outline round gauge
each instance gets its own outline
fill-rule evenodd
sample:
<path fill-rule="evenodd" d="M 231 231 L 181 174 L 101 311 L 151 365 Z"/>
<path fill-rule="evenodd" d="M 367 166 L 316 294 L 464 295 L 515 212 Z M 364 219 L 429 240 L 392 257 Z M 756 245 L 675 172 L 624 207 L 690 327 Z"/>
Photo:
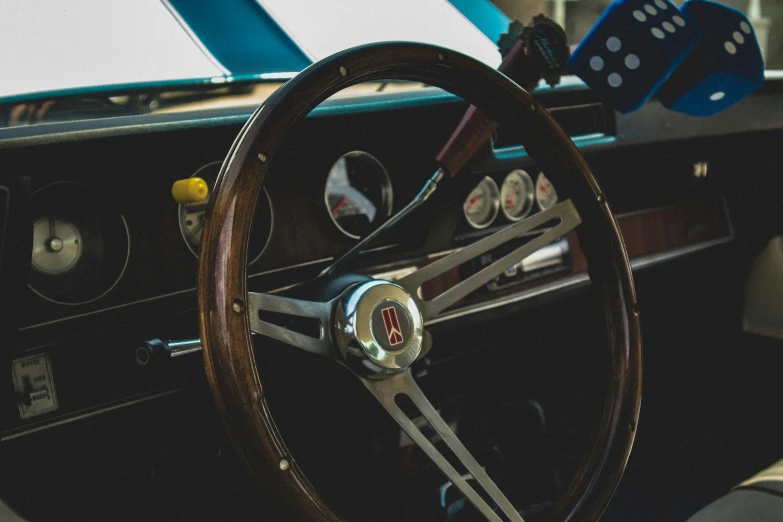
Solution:
<path fill-rule="evenodd" d="M 518 169 L 509 173 L 503 182 L 500 192 L 501 207 L 504 214 L 509 221 L 519 221 L 528 215 L 533 207 L 535 197 L 533 183 L 529 174 L 525 170 Z"/>
<path fill-rule="evenodd" d="M 340 231 L 351 238 L 358 239 L 365 236 L 386 220 L 391 214 L 393 198 L 391 181 L 383 165 L 373 156 L 363 151 L 354 151 L 341 156 L 332 166 L 327 177 L 324 197 L 327 210 L 332 220 Z"/>
<path fill-rule="evenodd" d="M 209 197 L 198 203 L 179 204 L 179 224 L 182 235 L 189 250 L 198 258 L 201 238 L 206 218 L 206 211 L 209 202 Z M 258 260 L 266 246 L 271 233 L 273 218 L 269 194 L 263 189 L 264 197 L 259 198 L 251 229 L 250 246 L 248 256 L 251 264 Z M 190 177 L 200 177 L 212 188 L 215 183 L 222 164 L 221 162 L 214 162 L 203 166 Z"/>
<path fill-rule="evenodd" d="M 536 183 L 536 190 L 535 188 L 536 199 L 539 209 L 543 211 L 553 207 L 558 201 L 558 196 L 554 187 L 542 172 L 538 176 Z"/>
<path fill-rule="evenodd" d="M 66 272 L 75 266 L 81 258 L 82 248 L 82 238 L 80 232 L 73 223 L 56 218 L 52 215 L 39 218 L 34 224 L 33 235 L 32 267 L 43 274 L 54 275 Z"/>
<path fill-rule="evenodd" d="M 46 186 L 35 192 L 33 198 L 34 212 L 31 269 L 28 283 L 30 288 L 41 297 L 57 304 L 74 305 L 87 304 L 102 297 L 114 288 L 124 273 L 128 262 L 130 250 L 130 240 L 126 221 L 104 198 L 87 186 L 69 182 L 62 182 Z"/>
<path fill-rule="evenodd" d="M 499 190 L 494 180 L 489 177 L 485 177 L 473 190 L 466 199 L 463 205 L 463 209 L 466 220 L 473 228 L 480 229 L 488 227 L 495 219 L 499 211 Z"/>

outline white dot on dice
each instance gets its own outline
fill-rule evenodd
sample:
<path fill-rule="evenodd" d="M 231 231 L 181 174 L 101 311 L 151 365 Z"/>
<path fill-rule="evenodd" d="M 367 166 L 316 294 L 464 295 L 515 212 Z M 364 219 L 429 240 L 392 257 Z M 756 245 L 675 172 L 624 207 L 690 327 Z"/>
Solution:
<path fill-rule="evenodd" d="M 726 41 L 724 45 L 726 51 L 733 55 L 736 54 L 737 50 L 736 46 L 732 42 L 728 41 Z"/>
<path fill-rule="evenodd" d="M 616 88 L 621 86 L 623 82 L 622 76 L 620 74 L 616 73 L 613 73 L 609 74 L 607 79 L 610 86 Z"/>
<path fill-rule="evenodd" d="M 609 51 L 614 52 L 616 52 L 620 50 L 622 46 L 621 40 L 618 38 L 613 36 L 607 39 L 606 45 Z"/>
<path fill-rule="evenodd" d="M 646 15 L 641 11 L 637 10 L 636 9 L 633 13 L 634 18 L 640 22 L 645 22 L 647 19 Z"/>
<path fill-rule="evenodd" d="M 599 56 L 593 56 L 590 60 L 590 67 L 595 71 L 601 71 L 604 67 L 604 59 Z"/>
<path fill-rule="evenodd" d="M 663 0 L 655 0 L 655 2 L 656 6 L 662 10 L 666 10 L 668 7 L 665 1 Z"/>
<path fill-rule="evenodd" d="M 675 15 L 673 18 L 673 21 L 678 25 L 682 27 L 684 27 L 686 24 L 685 20 L 680 16 L 679 15 Z"/>
<path fill-rule="evenodd" d="M 665 34 L 660 28 L 656 27 L 655 27 L 651 29 L 652 34 L 657 38 L 659 39 L 663 39 L 665 38 Z"/>
<path fill-rule="evenodd" d="M 751 29 L 750 25 L 746 22 L 742 21 L 744 22 L 741 22 L 740 26 L 743 32 L 747 33 L 745 34 L 749 34 L 751 33 Z"/>
<path fill-rule="evenodd" d="M 657 14 L 657 10 L 651 5 L 649 4 L 645 4 L 644 9 L 651 15 L 655 15 Z"/>
<path fill-rule="evenodd" d="M 739 44 L 743 44 L 745 40 L 743 35 L 739 32 L 735 31 L 733 34 L 733 37 L 735 41 Z"/>
<path fill-rule="evenodd" d="M 675 28 L 673 24 L 667 21 L 668 22 L 663 22 L 662 25 L 665 30 L 671 33 L 674 33 L 676 29 Z"/>
<path fill-rule="evenodd" d="M 632 70 L 637 69 L 640 65 L 640 58 L 634 54 L 630 54 L 625 57 L 625 64 L 628 68 Z"/>
<path fill-rule="evenodd" d="M 718 101 L 724 98 L 725 96 L 725 92 L 719 91 L 714 93 L 709 97 L 711 101 Z"/>

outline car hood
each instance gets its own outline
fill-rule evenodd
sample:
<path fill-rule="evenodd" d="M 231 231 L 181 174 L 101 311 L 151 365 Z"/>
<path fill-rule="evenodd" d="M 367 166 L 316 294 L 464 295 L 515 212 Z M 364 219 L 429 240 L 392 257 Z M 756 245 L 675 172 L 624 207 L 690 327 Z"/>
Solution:
<path fill-rule="evenodd" d="M 175 88 L 179 86 L 221 84 L 235 81 L 286 80 L 308 65 L 340 49 L 374 41 L 401 40 L 438 44 L 469 54 L 494 67 L 501 61 L 494 42 L 509 20 L 487 0 L 394 0 L 341 0 L 337 3 L 309 0 L 203 0 L 199 2 L 184 0 L 67 0 L 50 3 L 9 0 L 0 5 L 0 65 L 4 72 L 0 88 L 0 104 L 66 95 L 153 88 Z"/>

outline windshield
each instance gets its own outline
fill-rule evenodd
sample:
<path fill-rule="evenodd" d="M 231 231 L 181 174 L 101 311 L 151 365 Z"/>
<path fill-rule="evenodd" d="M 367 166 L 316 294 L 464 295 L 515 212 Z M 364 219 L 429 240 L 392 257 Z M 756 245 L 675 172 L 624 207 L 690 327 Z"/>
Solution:
<path fill-rule="evenodd" d="M 611 1 L 603 0 L 341 0 L 332 3 L 321 0 L 138 0 L 72 0 L 59 3 L 57 9 L 24 0 L 8 0 L 0 5 L 0 62 L 6 72 L 0 85 L 0 127 L 151 112 L 194 110 L 219 106 L 258 105 L 283 82 L 312 63 L 342 49 L 376 41 L 416 41 L 444 46 L 470 55 L 495 68 L 501 60 L 495 43 L 513 18 L 526 22 L 543 11 L 565 27 L 572 47 L 582 39 Z M 725 0 L 726 4 L 748 12 L 758 35 L 768 68 L 783 68 L 782 32 L 771 29 L 783 21 L 783 2 L 768 0 Z M 351 89 L 343 95 L 422 86 L 388 82 Z"/>

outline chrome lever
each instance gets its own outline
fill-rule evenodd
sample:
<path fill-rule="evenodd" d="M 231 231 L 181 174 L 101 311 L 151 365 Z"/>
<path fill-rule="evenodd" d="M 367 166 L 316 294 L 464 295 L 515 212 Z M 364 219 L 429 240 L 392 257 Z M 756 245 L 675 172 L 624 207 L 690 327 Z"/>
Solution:
<path fill-rule="evenodd" d="M 156 359 L 170 359 L 182 356 L 202 352 L 200 338 L 194 339 L 165 341 L 158 339 L 153 339 L 143 342 L 136 350 L 135 355 L 137 364 L 141 366 L 146 366 Z"/>
<path fill-rule="evenodd" d="M 433 193 L 437 190 L 438 184 L 442 179 L 446 172 L 443 168 L 439 168 L 427 181 L 417 195 L 400 211 L 348 250 L 341 255 L 329 266 L 322 271 L 318 276 L 321 277 L 335 273 L 352 258 L 386 230 L 392 227 L 430 198 Z"/>

